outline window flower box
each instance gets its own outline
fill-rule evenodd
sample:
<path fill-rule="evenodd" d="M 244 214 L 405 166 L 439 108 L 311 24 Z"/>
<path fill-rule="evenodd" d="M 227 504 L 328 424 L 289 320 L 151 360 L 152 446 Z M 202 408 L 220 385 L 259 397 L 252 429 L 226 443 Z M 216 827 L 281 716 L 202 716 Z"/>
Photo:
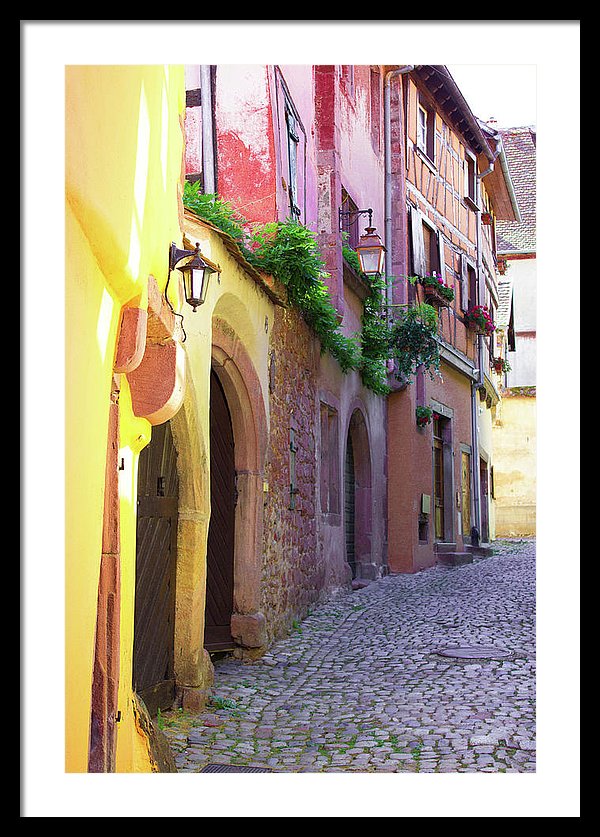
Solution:
<path fill-rule="evenodd" d="M 477 334 L 490 335 L 495 331 L 495 326 L 487 306 L 483 305 L 478 305 L 469 309 L 465 315 L 465 320 L 468 326 L 474 330 Z"/>
<path fill-rule="evenodd" d="M 434 274 L 431 276 L 425 276 L 419 277 L 418 282 L 423 286 L 426 301 L 430 304 L 436 305 L 440 307 L 449 307 L 454 299 L 454 291 L 449 285 L 445 284 L 443 280 Z"/>

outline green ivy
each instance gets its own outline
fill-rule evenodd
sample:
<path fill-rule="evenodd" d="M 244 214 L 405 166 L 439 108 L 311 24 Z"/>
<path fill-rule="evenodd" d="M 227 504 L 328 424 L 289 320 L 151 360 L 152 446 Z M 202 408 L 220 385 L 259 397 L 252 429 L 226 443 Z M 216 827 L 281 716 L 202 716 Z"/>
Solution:
<path fill-rule="evenodd" d="M 437 314 L 433 306 L 423 305 L 406 309 L 390 323 L 385 305 L 385 279 L 373 279 L 362 274 L 357 254 L 343 242 L 343 255 L 354 271 L 363 277 L 370 289 L 363 306 L 361 334 L 350 338 L 342 333 L 337 313 L 325 280 L 330 276 L 326 272 L 314 233 L 294 220 L 250 226 L 231 205 L 216 195 L 199 193 L 199 184 L 185 183 L 183 202 L 188 209 L 211 223 L 234 239 L 249 264 L 279 280 L 286 288 L 289 301 L 301 311 L 306 321 L 319 338 L 323 352 L 327 351 L 336 359 L 344 372 L 359 370 L 363 384 L 377 394 L 386 395 L 389 391 L 387 380 L 387 362 L 391 357 L 396 361 L 397 378 L 410 378 L 421 364 L 430 370 L 439 368 L 439 354 L 437 350 Z"/>

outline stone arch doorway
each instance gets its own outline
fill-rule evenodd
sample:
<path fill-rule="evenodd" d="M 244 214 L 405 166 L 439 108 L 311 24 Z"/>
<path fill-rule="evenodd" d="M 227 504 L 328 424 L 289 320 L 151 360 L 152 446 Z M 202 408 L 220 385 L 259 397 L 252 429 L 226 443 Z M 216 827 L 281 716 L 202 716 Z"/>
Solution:
<path fill-rule="evenodd" d="M 369 435 L 363 411 L 357 406 L 352 412 L 346 436 L 344 467 L 344 518 L 346 553 L 346 561 L 350 568 L 353 578 L 361 577 L 374 578 L 374 565 L 372 555 L 372 485 Z"/>
<path fill-rule="evenodd" d="M 233 614 L 235 538 L 235 510 L 237 503 L 235 456 L 235 446 L 232 421 L 227 399 L 221 383 L 215 371 L 211 369 L 210 392 L 210 478 L 211 515 L 208 533 L 207 555 L 206 609 L 205 616 L 204 647 L 210 652 L 232 650 L 235 646 L 231 633 L 231 618 Z"/>
<path fill-rule="evenodd" d="M 233 452 L 234 508 L 229 517 L 232 534 L 233 567 L 230 636 L 237 653 L 242 657 L 252 656 L 259 653 L 266 641 L 264 615 L 259 611 L 261 572 L 264 497 L 263 485 L 267 435 L 267 423 L 261 384 L 254 367 L 243 345 L 231 330 L 221 328 L 215 319 L 213 323 L 212 376 L 226 404 L 231 426 Z M 211 597 L 215 591 L 207 588 L 207 608 Z M 214 460 L 211 453 L 211 468 Z"/>

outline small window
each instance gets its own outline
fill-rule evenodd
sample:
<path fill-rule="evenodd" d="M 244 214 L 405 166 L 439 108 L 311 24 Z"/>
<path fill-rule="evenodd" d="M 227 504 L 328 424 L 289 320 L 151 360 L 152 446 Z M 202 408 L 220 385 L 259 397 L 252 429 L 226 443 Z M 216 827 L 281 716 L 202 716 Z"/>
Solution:
<path fill-rule="evenodd" d="M 338 415 L 336 410 L 325 403 L 321 403 L 320 408 L 321 439 L 320 478 L 321 512 L 340 514 L 340 484 L 338 458 L 339 454 L 339 435 Z"/>
<path fill-rule="evenodd" d="M 423 215 L 417 210 L 412 207 L 411 212 L 412 275 L 425 276 L 435 274 L 443 279 L 445 274 L 444 253 L 444 243 L 442 234 L 429 222 L 425 220 Z"/>
<path fill-rule="evenodd" d="M 358 215 L 358 208 L 355 202 L 351 198 L 346 190 L 342 186 L 341 221 L 342 233 L 344 233 L 344 243 L 353 249 L 355 249 L 359 241 L 359 223 L 361 216 Z"/>
<path fill-rule="evenodd" d="M 477 209 L 476 167 L 476 162 L 475 158 L 468 150 L 465 154 L 465 164 L 464 171 L 465 175 L 464 194 L 465 200 L 472 208 Z"/>
<path fill-rule="evenodd" d="M 296 118 L 290 106 L 286 104 L 286 109 L 285 113 L 287 130 L 288 159 L 289 171 L 289 187 L 288 191 L 290 203 L 290 217 L 295 218 L 300 218 L 301 212 L 299 207 L 298 190 L 298 148 L 300 141 L 300 134 Z"/>
<path fill-rule="evenodd" d="M 435 162 L 435 111 L 429 109 L 419 102 L 417 117 L 417 146 L 420 151 L 424 153 L 431 162 Z"/>

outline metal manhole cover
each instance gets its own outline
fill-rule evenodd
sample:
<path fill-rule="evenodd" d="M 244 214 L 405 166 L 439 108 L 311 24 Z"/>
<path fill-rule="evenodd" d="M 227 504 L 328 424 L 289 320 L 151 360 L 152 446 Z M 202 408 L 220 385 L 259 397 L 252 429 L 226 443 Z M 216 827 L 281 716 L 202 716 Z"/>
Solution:
<path fill-rule="evenodd" d="M 504 659 L 511 656 L 511 652 L 496 647 L 476 646 L 459 646 L 455 647 L 450 647 L 439 650 L 437 653 L 442 656 L 468 660 L 475 659 Z"/>
<path fill-rule="evenodd" d="M 252 773 L 273 772 L 270 768 L 240 766 L 221 764 L 210 764 L 202 768 L 200 772 L 215 773 L 229 772 L 238 773 Z"/>

